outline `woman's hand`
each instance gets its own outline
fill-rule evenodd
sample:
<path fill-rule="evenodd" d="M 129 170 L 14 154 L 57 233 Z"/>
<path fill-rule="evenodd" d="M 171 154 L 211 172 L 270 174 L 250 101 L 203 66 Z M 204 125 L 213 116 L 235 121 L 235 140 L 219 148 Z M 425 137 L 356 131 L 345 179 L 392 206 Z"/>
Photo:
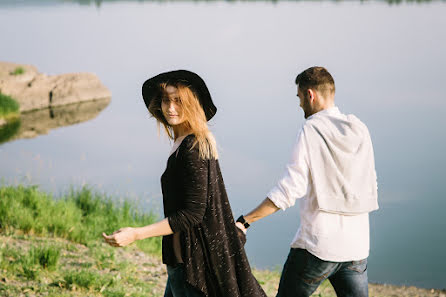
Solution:
<path fill-rule="evenodd" d="M 237 235 L 243 245 L 247 244 L 246 243 L 246 231 L 247 231 L 243 224 L 239 223 L 241 222 L 236 222 L 236 227 Z"/>
<path fill-rule="evenodd" d="M 136 229 L 131 227 L 125 227 L 127 228 L 122 228 L 114 232 L 110 235 L 106 235 L 105 233 L 101 233 L 105 241 L 110 245 L 116 247 L 120 247 L 129 245 L 137 239 L 137 236 Z"/>
<path fill-rule="evenodd" d="M 235 223 L 238 228 L 245 234 L 246 234 L 247 230 L 243 224 L 239 222 L 237 222 Z"/>

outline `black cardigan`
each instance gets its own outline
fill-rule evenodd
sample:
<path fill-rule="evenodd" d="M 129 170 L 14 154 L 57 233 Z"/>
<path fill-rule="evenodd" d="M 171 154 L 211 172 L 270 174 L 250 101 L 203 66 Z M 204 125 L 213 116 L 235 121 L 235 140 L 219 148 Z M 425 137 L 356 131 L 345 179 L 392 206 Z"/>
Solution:
<path fill-rule="evenodd" d="M 205 296 L 214 297 L 266 297 L 266 295 L 252 274 L 250 266 L 244 250 L 243 243 L 239 239 L 217 159 L 203 159 L 199 158 L 198 144 L 192 149 L 195 136 L 190 134 L 182 142 L 177 150 L 169 157 L 166 170 L 161 178 L 165 218 L 167 216 L 171 229 L 177 234 L 181 248 L 181 259 L 184 264 L 187 282 L 194 287 L 203 292 Z M 178 262 L 175 256 L 173 235 L 163 236 L 163 262 L 169 264 Z"/>

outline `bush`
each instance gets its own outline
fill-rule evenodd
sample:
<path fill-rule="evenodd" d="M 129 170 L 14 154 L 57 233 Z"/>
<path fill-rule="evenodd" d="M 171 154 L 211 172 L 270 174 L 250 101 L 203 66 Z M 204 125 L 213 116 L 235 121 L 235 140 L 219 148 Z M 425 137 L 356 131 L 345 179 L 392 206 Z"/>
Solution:
<path fill-rule="evenodd" d="M 19 103 L 9 96 L 0 93 L 0 117 L 3 117 L 10 114 L 17 114 L 19 111 Z"/>
<path fill-rule="evenodd" d="M 22 67 L 17 67 L 11 72 L 9 73 L 12 75 L 21 75 L 25 73 L 25 69 Z"/>

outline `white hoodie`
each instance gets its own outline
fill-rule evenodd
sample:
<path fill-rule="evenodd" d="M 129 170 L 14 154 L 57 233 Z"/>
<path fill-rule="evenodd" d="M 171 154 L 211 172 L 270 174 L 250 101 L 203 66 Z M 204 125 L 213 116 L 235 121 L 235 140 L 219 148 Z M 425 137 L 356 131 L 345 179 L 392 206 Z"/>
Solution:
<path fill-rule="evenodd" d="M 319 112 L 308 118 L 303 127 L 303 134 L 306 140 L 310 173 L 318 204 L 320 210 L 328 212 L 350 215 L 365 213 L 378 209 L 377 196 L 377 181 L 372 143 L 367 127 L 355 115 L 346 115 L 339 112 L 333 113 Z"/>
<path fill-rule="evenodd" d="M 309 117 L 300 131 L 293 147 L 291 158 L 285 169 L 283 176 L 271 190 L 267 196 L 276 206 L 284 210 L 294 205 L 297 199 L 299 201 L 300 225 L 291 243 L 291 247 L 305 249 L 322 260 L 339 262 L 359 260 L 367 258 L 369 254 L 369 212 L 378 208 L 377 199 L 377 187 L 372 144 L 369 133 L 365 125 L 354 116 L 342 114 L 336 106 L 319 112 Z"/>

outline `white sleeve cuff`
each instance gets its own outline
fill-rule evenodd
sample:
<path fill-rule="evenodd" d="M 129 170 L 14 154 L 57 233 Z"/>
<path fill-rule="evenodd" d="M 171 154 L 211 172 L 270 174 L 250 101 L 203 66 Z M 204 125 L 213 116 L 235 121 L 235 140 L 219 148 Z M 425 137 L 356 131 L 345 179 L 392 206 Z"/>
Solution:
<path fill-rule="evenodd" d="M 295 201 L 295 200 L 290 201 L 287 198 L 278 187 L 274 187 L 268 194 L 267 196 L 276 206 L 277 207 L 283 210 L 284 210 L 294 205 Z"/>

